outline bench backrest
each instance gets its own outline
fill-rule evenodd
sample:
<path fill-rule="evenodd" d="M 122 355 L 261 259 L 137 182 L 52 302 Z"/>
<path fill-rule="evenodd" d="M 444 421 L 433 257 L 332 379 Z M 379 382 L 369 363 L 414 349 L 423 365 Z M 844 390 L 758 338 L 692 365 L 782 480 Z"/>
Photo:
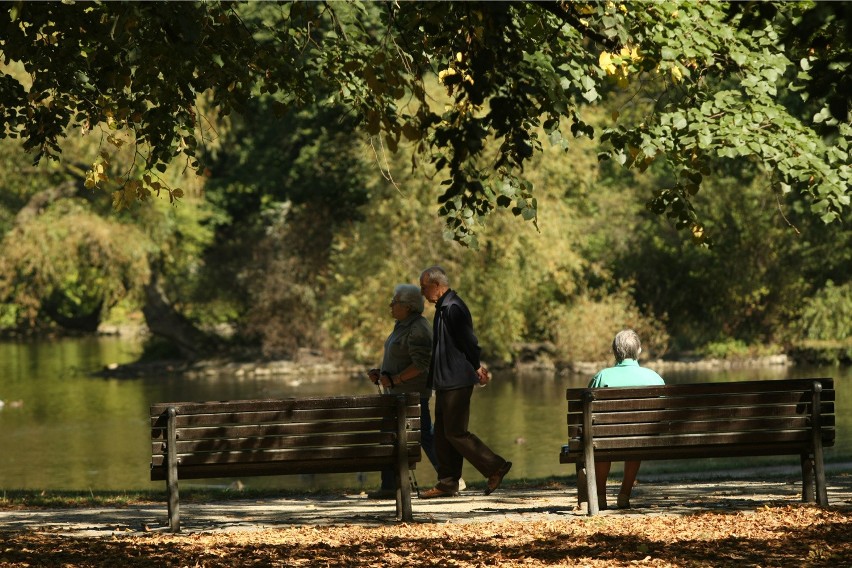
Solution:
<path fill-rule="evenodd" d="M 595 461 L 638 460 L 702 457 L 731 457 L 745 455 L 783 455 L 807 453 L 813 446 L 814 424 L 818 422 L 823 446 L 833 445 L 835 434 L 834 400 L 835 396 L 833 380 L 829 378 L 773 380 L 618 388 L 567 388 L 569 444 L 563 450 L 560 460 L 564 463 L 578 462 L 583 460 L 583 444 L 584 404 L 591 413 L 591 426 Z"/>
<path fill-rule="evenodd" d="M 169 412 L 174 408 L 175 452 L 180 478 L 234 477 L 240 475 L 263 475 L 376 471 L 396 465 L 400 413 L 404 422 L 406 460 L 411 468 L 420 458 L 420 403 L 418 394 L 402 395 L 370 395 L 192 403 L 164 403 L 151 405 L 152 449 L 151 480 L 167 480 Z"/>

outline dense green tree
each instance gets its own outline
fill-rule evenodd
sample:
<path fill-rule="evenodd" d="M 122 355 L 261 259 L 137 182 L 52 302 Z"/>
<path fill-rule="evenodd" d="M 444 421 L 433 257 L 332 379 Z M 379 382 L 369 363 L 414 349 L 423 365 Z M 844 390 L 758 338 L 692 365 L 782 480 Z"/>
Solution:
<path fill-rule="evenodd" d="M 669 342 L 664 327 L 646 316 L 633 301 L 627 284 L 612 281 L 612 272 L 579 253 L 586 238 L 587 213 L 574 207 L 570 196 L 595 190 L 596 165 L 595 146 L 590 143 L 570 158 L 556 148 L 547 149 L 531 161 L 530 178 L 542 188 L 539 198 L 543 202 L 538 232 L 528 225 L 516 223 L 509 212 L 497 212 L 480 234 L 477 252 L 442 239 L 443 226 L 429 211 L 434 181 L 419 172 L 409 172 L 399 156 L 389 163 L 393 181 L 376 177 L 369 187 L 373 200 L 363 207 L 365 219 L 338 233 L 332 254 L 332 276 L 323 303 L 324 323 L 332 345 L 365 360 L 374 360 L 381 355 L 381 345 L 392 324 L 387 306 L 395 283 L 416 283 L 421 270 L 433 264 L 441 264 L 449 273 L 452 287 L 460 292 L 471 309 L 485 356 L 492 361 L 511 361 L 529 346 L 557 360 L 603 360 L 609 357 L 608 347 L 614 333 L 627 325 L 641 330 L 652 353 L 662 356 Z M 624 188 L 601 188 L 597 191 L 618 191 Z M 433 313 L 427 305 L 427 318 Z"/>
<path fill-rule="evenodd" d="M 793 87 L 815 92 L 822 72 L 831 72 L 831 84 L 841 88 L 848 73 L 848 34 L 821 50 L 826 35 L 848 27 L 848 10 L 829 11 L 808 3 L 773 3 L 758 14 L 713 2 L 528 2 L 280 3 L 265 9 L 261 20 L 241 18 L 246 6 L 232 2 L 54 3 L 13 3 L 5 4 L 0 39 L 4 62 L 19 62 L 30 76 L 23 82 L 6 73 L 0 76 L 0 98 L 4 136 L 20 137 L 35 158 L 59 156 L 61 139 L 73 128 L 103 128 L 109 142 L 125 131 L 136 148 L 142 171 L 106 177 L 96 162 L 89 175 L 89 184 L 111 188 L 117 207 L 160 191 L 179 198 L 182 191 L 157 179 L 168 163 L 182 156 L 191 168 L 203 169 L 197 154 L 212 134 L 197 97 L 208 94 L 211 112 L 223 114 L 242 109 L 259 92 L 273 95 L 281 112 L 311 104 L 335 103 L 352 112 L 381 146 L 394 151 L 404 137 L 415 142 L 414 150 L 432 163 L 442 181 L 438 208 L 456 239 L 469 244 L 482 218 L 499 206 L 533 222 L 539 210 L 535 192 L 522 171 L 542 145 L 541 127 L 551 143 L 568 146 L 566 135 L 591 136 L 597 132 L 582 115 L 583 108 L 625 88 L 634 98 L 652 100 L 647 113 L 633 121 L 618 115 L 600 129 L 605 155 L 640 171 L 661 160 L 678 176 L 652 199 L 653 211 L 667 213 L 700 242 L 707 236 L 693 199 L 715 158 L 754 160 L 772 172 L 771 191 L 805 194 L 810 210 L 827 222 L 838 219 L 850 206 L 849 117 L 835 95 L 815 96 L 807 106 L 790 109 L 788 94 Z M 437 74 L 452 102 L 446 109 L 433 107 L 422 78 Z M 807 55 L 791 61 L 785 40 L 791 27 L 809 33 L 790 53 Z M 818 126 L 830 121 L 835 129 L 829 140 L 823 138 Z"/>
<path fill-rule="evenodd" d="M 375 164 L 368 145 L 352 133 L 355 126 L 338 108 L 320 107 L 286 114 L 270 121 L 269 97 L 252 103 L 223 130 L 220 148 L 206 159 L 210 169 L 205 189 L 206 198 L 219 211 L 215 221 L 216 243 L 204 252 L 208 260 L 203 277 L 210 285 L 201 287 L 202 295 L 229 301 L 242 336 L 259 340 L 265 356 L 293 355 L 298 349 L 323 346 L 321 315 L 324 284 L 328 274 L 329 255 L 336 232 L 361 216 L 359 207 L 369 199 L 365 180 Z"/>
<path fill-rule="evenodd" d="M 103 316 L 131 293 L 141 291 L 135 284 L 146 279 L 148 267 L 145 251 L 125 246 L 126 242 L 138 243 L 145 238 L 136 227 L 98 216 L 80 199 L 64 199 L 49 205 L 41 214 L 6 233 L 0 245 L 4 252 L 0 259 L 0 297 L 3 305 L 0 322 L 4 328 L 39 328 L 54 323 L 71 330 L 95 332 Z"/>
<path fill-rule="evenodd" d="M 7 242 L 0 260 L 1 325 L 19 325 L 33 317 L 69 322 L 133 297 L 155 331 L 188 356 L 218 344 L 197 329 L 203 324 L 232 323 L 240 338 L 269 356 L 293 356 L 301 347 L 341 349 L 363 360 L 375 360 L 391 323 L 385 309 L 394 283 L 415 281 L 420 269 L 435 262 L 446 266 L 474 313 L 488 358 L 511 359 L 526 341 L 549 345 L 557 359 L 605 358 L 612 333 L 625 326 L 637 327 L 653 354 L 683 348 L 732 339 L 750 342 L 787 341 L 795 335 L 821 339 L 844 332 L 852 249 L 849 242 L 848 92 L 848 8 L 802 3 L 401 3 L 91 3 L 9 3 L 0 12 L 0 98 L 5 137 L 18 137 L 35 157 L 62 155 L 61 163 L 27 166 L 19 154 L 1 151 L 0 228 Z M 89 167 L 87 186 L 108 189 L 121 212 L 109 214 L 98 194 L 74 182 Z M 713 235 L 715 250 L 693 247 L 707 235 Z M 21 276 L 21 268 L 39 263 L 40 271 Z M 472 251 L 445 241 L 454 238 L 479 250 Z M 156 192 L 170 199 L 138 202 Z"/>

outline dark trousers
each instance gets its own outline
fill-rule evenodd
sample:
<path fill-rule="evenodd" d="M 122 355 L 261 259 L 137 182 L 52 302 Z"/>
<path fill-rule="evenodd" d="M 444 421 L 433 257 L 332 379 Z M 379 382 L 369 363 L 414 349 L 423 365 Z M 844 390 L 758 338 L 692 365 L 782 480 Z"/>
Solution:
<path fill-rule="evenodd" d="M 452 482 L 456 488 L 461 475 L 464 458 L 475 467 L 483 476 L 488 477 L 494 473 L 505 463 L 505 459 L 496 454 L 475 435 L 468 431 L 471 398 L 473 386 L 465 388 L 436 392 L 435 425 L 435 448 L 439 464 L 438 469 L 439 484 L 446 485 Z"/>
<path fill-rule="evenodd" d="M 434 446 L 434 437 L 433 426 L 429 406 L 429 398 L 420 398 L 421 418 L 421 447 L 426 456 L 434 468 L 438 471 L 438 463 Z M 381 489 L 396 489 L 395 474 L 394 470 L 386 470 L 381 472 Z"/>

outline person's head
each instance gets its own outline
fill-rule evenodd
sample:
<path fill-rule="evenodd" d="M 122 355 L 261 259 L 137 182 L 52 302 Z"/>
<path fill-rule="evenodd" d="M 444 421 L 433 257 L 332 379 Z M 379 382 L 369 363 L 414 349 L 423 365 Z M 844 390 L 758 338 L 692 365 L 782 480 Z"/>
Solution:
<path fill-rule="evenodd" d="M 395 319 L 400 320 L 404 319 L 413 313 L 422 313 L 424 308 L 424 302 L 419 287 L 411 284 L 399 284 L 395 286 L 392 300 L 390 305 L 392 314 Z"/>
<path fill-rule="evenodd" d="M 639 337 L 637 333 L 631 329 L 627 329 L 619 332 L 615 337 L 612 344 L 612 348 L 617 364 L 626 359 L 630 359 L 637 360 L 641 350 L 641 345 Z"/>
<path fill-rule="evenodd" d="M 449 280 L 443 268 L 439 266 L 433 266 L 426 269 L 421 273 L 420 280 L 420 291 L 424 298 L 431 303 L 436 303 L 440 298 L 449 288 Z"/>

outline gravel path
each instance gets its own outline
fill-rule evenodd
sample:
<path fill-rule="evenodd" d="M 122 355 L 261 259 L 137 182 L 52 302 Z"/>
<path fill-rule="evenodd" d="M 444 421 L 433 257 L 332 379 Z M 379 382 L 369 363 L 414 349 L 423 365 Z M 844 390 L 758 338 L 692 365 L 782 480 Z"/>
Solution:
<path fill-rule="evenodd" d="M 181 520 L 183 533 L 204 533 L 255 530 L 312 525 L 349 525 L 372 526 L 394 524 L 395 502 L 370 500 L 363 493 L 315 497 L 298 497 L 234 500 L 200 503 L 181 503 Z M 801 483 L 799 475 L 793 471 L 752 470 L 739 473 L 748 477 L 720 479 L 675 479 L 663 477 L 642 477 L 633 494 L 631 509 L 602 511 L 601 515 L 626 515 L 639 517 L 667 515 L 686 515 L 704 512 L 750 512 L 762 507 L 797 505 L 801 503 Z M 561 520 L 584 516 L 585 511 L 576 507 L 576 489 L 519 489 L 508 487 L 486 496 L 479 490 L 467 490 L 452 498 L 425 500 L 413 498 L 415 523 L 469 523 L 506 521 Z M 117 508 L 86 508 L 12 511 L 0 511 L 0 530 L 42 531 L 85 537 L 106 537 L 117 534 L 143 534 L 168 529 L 165 495 L 163 502 Z M 829 507 L 852 512 L 852 468 L 845 464 L 832 466 L 828 474 Z M 611 505 L 617 492 L 617 480 L 610 480 L 609 493 Z"/>

